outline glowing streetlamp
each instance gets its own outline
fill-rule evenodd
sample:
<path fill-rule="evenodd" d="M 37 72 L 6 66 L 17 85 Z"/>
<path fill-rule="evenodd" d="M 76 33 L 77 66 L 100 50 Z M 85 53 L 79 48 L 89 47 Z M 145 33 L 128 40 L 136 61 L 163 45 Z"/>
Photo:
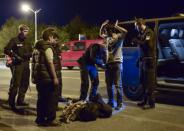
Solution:
<path fill-rule="evenodd" d="M 35 17 L 35 44 L 37 40 L 37 15 L 41 10 L 42 9 L 37 10 L 33 10 L 30 6 L 31 5 L 26 4 L 22 4 L 21 7 L 22 11 L 25 12 L 26 12 L 30 11 L 34 13 Z"/>

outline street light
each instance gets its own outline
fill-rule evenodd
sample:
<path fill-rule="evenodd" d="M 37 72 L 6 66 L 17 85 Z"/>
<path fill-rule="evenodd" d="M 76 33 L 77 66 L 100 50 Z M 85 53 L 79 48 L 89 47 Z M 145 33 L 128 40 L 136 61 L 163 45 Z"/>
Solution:
<path fill-rule="evenodd" d="M 42 9 L 36 10 L 31 9 L 31 7 L 27 4 L 22 4 L 22 11 L 26 12 L 30 11 L 34 13 L 35 17 L 35 44 L 37 41 L 37 15 L 41 10 Z"/>

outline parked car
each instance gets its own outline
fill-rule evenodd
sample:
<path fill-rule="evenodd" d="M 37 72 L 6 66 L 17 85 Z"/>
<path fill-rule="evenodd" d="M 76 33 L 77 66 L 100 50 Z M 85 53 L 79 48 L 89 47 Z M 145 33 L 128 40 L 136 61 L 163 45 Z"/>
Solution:
<path fill-rule="evenodd" d="M 77 61 L 82 55 L 85 51 L 90 45 L 95 43 L 102 44 L 103 42 L 103 40 L 102 39 L 98 39 L 96 40 L 82 40 L 70 41 L 66 43 L 64 43 L 65 49 L 61 54 L 62 59 L 61 64 L 62 62 L 62 67 L 66 67 L 71 70 L 72 69 L 79 66 L 77 62 Z"/>

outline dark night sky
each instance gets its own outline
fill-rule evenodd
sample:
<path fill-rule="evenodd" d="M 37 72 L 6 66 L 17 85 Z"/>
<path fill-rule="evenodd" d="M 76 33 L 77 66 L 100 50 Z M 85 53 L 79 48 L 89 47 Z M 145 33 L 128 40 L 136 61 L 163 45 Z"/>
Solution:
<path fill-rule="evenodd" d="M 138 17 L 148 18 L 157 17 L 167 17 L 173 14 L 180 12 L 184 12 L 184 0 L 0 0 L 0 25 L 2 25 L 9 17 L 13 16 L 17 18 L 21 18 L 28 17 L 28 19 L 34 18 L 32 13 L 25 14 L 20 11 L 20 2 L 27 1 L 32 4 L 32 8 L 37 9 L 41 8 L 43 10 L 39 14 L 39 23 L 55 24 L 62 25 L 67 24 L 74 16 L 79 15 L 85 21 L 90 24 L 99 24 L 105 20 L 105 19 L 109 19 L 113 21 L 119 19 L 120 21 L 133 19 L 135 16 Z"/>

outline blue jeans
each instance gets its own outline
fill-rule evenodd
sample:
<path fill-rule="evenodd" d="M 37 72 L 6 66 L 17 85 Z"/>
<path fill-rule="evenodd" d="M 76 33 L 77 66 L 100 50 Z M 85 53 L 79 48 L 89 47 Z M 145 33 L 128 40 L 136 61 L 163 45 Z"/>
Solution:
<path fill-rule="evenodd" d="M 97 92 L 97 90 L 99 83 L 99 79 L 98 72 L 97 68 L 93 65 L 87 65 L 83 66 L 80 66 L 81 83 L 80 95 L 80 99 L 82 100 L 86 100 L 89 87 L 89 76 L 91 81 L 91 86 L 89 100 L 93 97 L 96 96 Z"/>

